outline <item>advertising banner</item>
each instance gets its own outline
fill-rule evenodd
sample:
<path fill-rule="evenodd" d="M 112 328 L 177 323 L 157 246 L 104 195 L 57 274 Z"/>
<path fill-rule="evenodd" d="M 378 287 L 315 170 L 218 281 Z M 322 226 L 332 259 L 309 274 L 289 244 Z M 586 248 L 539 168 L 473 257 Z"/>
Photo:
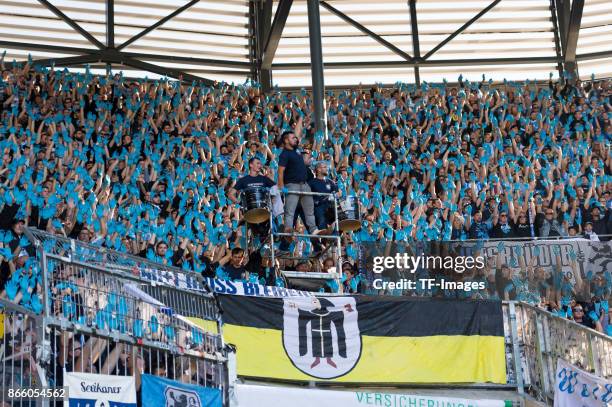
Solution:
<path fill-rule="evenodd" d="M 64 372 L 64 383 L 69 389 L 69 400 L 64 403 L 64 407 L 79 407 L 96 406 L 119 407 L 136 407 L 137 405 L 135 380 L 133 376 L 123 376 L 107 375 L 84 373 Z"/>
<path fill-rule="evenodd" d="M 341 391 L 268 386 L 237 384 L 236 389 L 237 407 L 284 407 L 288 406 L 295 407 L 357 407 L 370 406 L 393 407 L 431 406 L 478 407 L 503 407 L 512 405 L 510 401 L 481 399 L 473 400 L 458 398 L 440 397 L 371 391 Z"/>
<path fill-rule="evenodd" d="M 577 406 L 590 407 L 599 407 L 610 406 L 612 403 L 612 381 L 606 380 L 579 369 L 560 358 L 557 363 L 555 391 L 554 394 L 554 407 L 573 407 Z"/>
<path fill-rule="evenodd" d="M 240 376 L 303 381 L 317 380 L 356 383 L 466 383 L 483 382 L 506 383 L 506 368 L 503 324 L 501 302 L 487 300 L 473 301 L 429 300 L 388 297 L 345 296 L 298 298 L 269 298 L 222 295 L 220 299 L 224 314 L 224 340 L 237 347 L 237 369 Z"/>
<path fill-rule="evenodd" d="M 220 390 L 196 385 L 182 383 L 172 380 L 146 374 L 142 374 L 142 406 L 153 407 L 183 406 L 190 407 L 222 407 L 222 395 Z"/>

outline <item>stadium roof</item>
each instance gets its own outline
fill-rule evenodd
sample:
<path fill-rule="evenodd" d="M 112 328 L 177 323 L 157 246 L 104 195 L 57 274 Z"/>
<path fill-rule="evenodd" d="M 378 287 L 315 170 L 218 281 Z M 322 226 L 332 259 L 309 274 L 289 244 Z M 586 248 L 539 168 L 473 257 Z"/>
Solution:
<path fill-rule="evenodd" d="M 454 80 L 459 72 L 471 79 L 485 73 L 494 80 L 511 79 L 547 79 L 550 71 L 558 74 L 576 62 L 581 77 L 612 77 L 612 0 L 483 0 L 465 1 L 443 0 L 322 0 L 319 7 L 323 62 L 325 67 L 325 86 L 382 83 Z M 306 0 L 199 0 L 0 0 L 0 51 L 7 49 L 6 62 L 27 60 L 29 54 L 41 65 L 71 66 L 78 69 L 89 63 L 92 69 L 123 70 L 129 76 L 183 75 L 186 80 L 198 78 L 243 82 L 249 77 L 260 79 L 271 71 L 273 83 L 285 87 L 311 86 L 311 75 L 308 13 Z"/>

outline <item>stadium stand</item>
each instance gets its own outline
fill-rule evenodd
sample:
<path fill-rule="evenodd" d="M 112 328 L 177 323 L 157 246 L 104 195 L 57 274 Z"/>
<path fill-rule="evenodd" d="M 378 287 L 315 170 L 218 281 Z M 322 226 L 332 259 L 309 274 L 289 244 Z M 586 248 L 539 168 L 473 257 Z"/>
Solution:
<path fill-rule="evenodd" d="M 284 133 L 295 132 L 305 160 L 311 167 L 308 184 L 314 192 L 336 191 L 338 201 L 356 196 L 362 228 L 342 234 L 343 255 L 355 267 L 360 243 L 376 241 L 422 241 L 515 238 L 523 239 L 584 237 L 593 241 L 608 241 L 611 227 L 610 81 L 536 84 L 527 82 L 467 82 L 459 75 L 457 87 L 448 84 L 415 86 L 398 83 L 392 90 L 379 87 L 327 93 L 328 135 L 312 130 L 312 104 L 308 92 L 264 94 L 256 85 L 239 86 L 223 83 L 210 87 L 176 82 L 129 80 L 119 74 L 103 76 L 3 63 L 0 87 L 0 107 L 3 160 L 1 169 L 2 283 L 14 291 L 16 271 L 27 257 L 23 229 L 27 226 L 202 274 L 206 277 L 234 278 L 276 285 L 286 284 L 268 259 L 270 248 L 259 244 L 252 249 L 235 191 L 237 181 L 249 172 L 249 162 L 258 157 L 262 168 L 256 171 L 279 183 L 278 172 Z M 319 253 L 322 245 L 306 236 L 279 243 L 295 257 Z M 328 201 L 314 197 L 317 227 L 323 229 L 332 222 L 325 212 Z M 289 266 L 296 270 L 324 270 L 325 256 L 295 263 Z M 350 292 L 360 286 L 359 275 L 344 284 Z M 251 249 L 231 264 L 232 249 Z M 298 215 L 294 230 L 305 232 L 304 218 Z M 282 224 L 282 216 L 273 220 L 275 230 Z M 606 290 L 610 291 L 610 277 L 606 274 Z M 324 289 L 338 290 L 335 282 Z"/>
<path fill-rule="evenodd" d="M 458 85 L 412 87 L 398 83 L 394 89 L 351 90 L 328 95 L 329 139 L 310 130 L 311 107 L 308 93 L 264 95 L 256 86 L 195 87 L 167 81 L 149 82 L 123 80 L 122 75 L 101 76 L 3 65 L 0 98 L 2 145 L 2 284 L 4 297 L 35 312 L 41 312 L 40 278 L 23 228 L 27 226 L 202 274 L 206 277 L 233 278 L 278 285 L 285 284 L 256 250 L 230 264 L 232 249 L 248 246 L 241 227 L 240 205 L 229 198 L 237 180 L 246 173 L 249 160 L 258 157 L 267 176 L 273 179 L 279 164 L 281 135 L 288 130 L 301 135 L 301 147 L 315 160 L 316 179 L 328 179 L 340 197 L 358 196 L 363 216 L 362 229 L 344 235 L 344 257 L 355 263 L 359 243 L 379 240 L 404 241 L 515 238 L 519 239 L 585 237 L 592 241 L 607 240 L 612 228 L 609 81 L 601 81 L 573 86 L 549 82 L 547 86 L 527 83 L 468 83 L 460 77 Z M 571 300 L 580 287 L 572 287 L 569 295 L 550 295 L 543 300 L 554 310 L 577 317 L 584 305 L 588 312 L 583 324 L 603 331 L 607 326 L 607 310 L 589 301 L 581 306 Z M 587 283 L 599 285 L 596 298 L 609 298 L 612 281 L 608 270 Z M 299 238 L 288 246 L 294 255 L 315 250 L 309 238 Z M 343 280 L 345 291 L 360 291 L 363 276 L 357 274 Z M 297 271 L 310 271 L 311 261 L 294 265 Z M 486 294 L 504 298 L 505 285 Z M 549 272 L 543 284 L 557 287 Z M 229 267 L 251 273 L 229 274 Z M 504 266 L 494 262 L 488 273 Z M 327 219 L 316 219 L 322 229 Z"/>
<path fill-rule="evenodd" d="M 494 245 L 500 254 L 515 241 L 567 242 L 580 237 L 581 252 L 609 249 L 612 226 L 610 81 L 550 83 L 466 81 L 460 76 L 457 85 L 406 85 L 328 92 L 328 136 L 311 128 L 311 101 L 308 92 L 264 94 L 256 84 L 200 86 L 167 81 L 128 80 L 120 74 L 102 76 L 3 63 L 0 87 L 1 148 L 3 155 L 0 171 L 2 301 L 14 306 L 3 315 L 7 360 L 15 360 L 3 382 L 32 386 L 40 355 L 24 357 L 42 335 L 36 326 L 44 306 L 43 287 L 50 287 L 49 304 L 52 318 L 48 360 L 53 360 L 45 378 L 60 386 L 65 371 L 127 375 L 141 371 L 181 381 L 221 388 L 226 386 L 220 337 L 186 319 L 194 315 L 214 322 L 218 317 L 202 277 L 283 286 L 289 282 L 279 270 L 291 268 L 301 273 L 332 269 L 338 259 L 315 234 L 322 231 L 341 238 L 342 279 L 327 279 L 323 291 L 373 292 L 360 260 L 362 248 L 375 242 L 436 244 L 441 241 L 482 251 L 485 244 Z M 561 277 L 561 248 L 551 248 L 551 266 L 546 269 L 521 260 L 507 265 L 500 256 L 489 258 L 483 273 L 465 272 L 462 281 L 487 281 L 487 289 L 467 293 L 465 298 L 496 298 L 533 303 L 602 333 L 610 332 L 608 299 L 612 289 L 610 262 L 599 263 L 602 268 L 569 282 Z M 285 156 L 288 137 L 295 135 L 307 170 L 308 192 L 331 193 L 332 202 L 315 195 L 311 204 L 301 199 L 293 226 L 271 209 L 271 225 L 261 230 L 245 221 L 244 206 L 237 194 L 245 175 L 266 176 L 287 201 L 288 182 L 278 178 L 294 168 Z M 142 290 L 133 288 L 124 273 L 156 269 L 199 282 L 197 291 L 182 287 L 170 296 L 146 281 Z M 336 201 L 344 203 L 355 198 L 357 228 L 333 225 L 340 215 L 349 215 L 339 203 L 336 215 L 329 215 Z M 298 232 L 298 237 L 269 241 L 270 231 Z M 576 272 L 580 259 L 570 251 L 570 268 Z M 537 309 L 525 306 L 520 312 L 536 315 Z M 514 268 L 528 281 L 513 277 Z M 316 225 L 307 225 L 311 210 Z M 429 292 L 420 294 L 440 296 L 445 292 Z M 183 304 L 200 304 L 195 311 Z"/>
<path fill-rule="evenodd" d="M 496 406 L 608 404 L 612 399 L 612 94 L 612 2 L 601 0 L 446 1 L 234 0 L 95 0 L 0 0 L 0 406 L 61 405 L 184 406 L 463 405 Z M 28 395 L 38 389 L 72 393 L 51 401 Z"/>

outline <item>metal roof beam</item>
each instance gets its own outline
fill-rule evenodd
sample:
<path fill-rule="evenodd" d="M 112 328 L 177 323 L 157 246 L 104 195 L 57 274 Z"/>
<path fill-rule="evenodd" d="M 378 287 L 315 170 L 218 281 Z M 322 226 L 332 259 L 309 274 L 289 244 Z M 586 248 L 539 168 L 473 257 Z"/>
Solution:
<path fill-rule="evenodd" d="M 215 81 L 186 73 L 178 69 L 165 67 L 141 61 L 131 57 L 129 57 L 124 54 L 116 52 L 112 52 L 106 56 L 106 60 L 112 62 L 133 67 L 142 70 L 182 80 L 188 82 L 199 82 L 207 86 L 213 85 Z"/>
<path fill-rule="evenodd" d="M 502 0 L 495 0 L 464 24 L 458 29 L 450 35 L 444 40 L 431 50 L 422 58 L 426 60 L 432 55 L 461 33 L 467 29 L 471 25 L 479 19 L 485 14 L 498 4 Z"/>
<path fill-rule="evenodd" d="M 165 17 L 161 19 L 154 24 L 148 27 L 139 33 L 129 39 L 122 44 L 117 47 L 117 50 L 121 50 L 157 28 L 189 8 L 199 2 L 199 0 L 193 0 L 188 3 L 184 5 Z"/>
<path fill-rule="evenodd" d="M 26 50 L 30 50 L 48 52 L 52 52 L 68 54 L 72 54 L 79 55 L 85 53 L 95 53 L 99 50 L 89 50 L 80 48 L 60 46 L 51 45 L 20 42 L 0 40 L 0 47 L 4 48 Z"/>
<path fill-rule="evenodd" d="M 592 53 L 582 54 L 577 55 L 577 60 L 582 61 L 597 59 L 607 58 L 612 57 L 612 50 L 608 50 L 606 51 L 596 52 Z"/>
<path fill-rule="evenodd" d="M 266 41 L 262 56 L 262 69 L 270 69 L 286 22 L 293 2 L 293 0 L 279 0 L 279 1 L 271 28 Z"/>
<path fill-rule="evenodd" d="M 126 52 L 122 52 L 122 55 L 138 59 L 154 61 L 182 63 L 192 65 L 202 65 L 245 69 L 249 69 L 250 66 L 248 62 L 231 61 L 211 59 L 175 56 L 169 55 Z M 60 46 L 0 40 L 0 47 L 2 48 L 48 52 L 63 54 L 70 54 L 79 55 L 83 54 L 94 55 L 100 55 L 99 50 L 91 50 L 79 48 Z"/>
<path fill-rule="evenodd" d="M 415 65 L 431 67 L 485 65 L 501 65 L 524 64 L 551 63 L 556 63 L 556 56 L 548 57 L 509 58 L 458 59 L 442 60 L 427 60 L 416 63 L 404 61 L 340 62 L 329 62 L 325 63 L 325 69 L 331 69 L 372 68 L 403 68 L 417 66 Z M 272 65 L 274 70 L 305 70 L 310 69 L 310 63 L 280 63 Z"/>
<path fill-rule="evenodd" d="M 99 53 L 95 53 L 93 54 L 89 54 L 77 56 L 58 58 L 50 58 L 34 60 L 32 63 L 33 66 L 70 66 L 102 62 L 103 60 Z"/>
<path fill-rule="evenodd" d="M 171 62 L 188 64 L 193 65 L 203 65 L 223 67 L 233 67 L 237 68 L 250 69 L 250 64 L 247 62 L 212 59 L 188 57 L 174 56 L 170 55 L 127 52 L 122 52 L 122 55 L 143 60 L 163 62 Z"/>
<path fill-rule="evenodd" d="M 319 4 L 330 12 L 346 22 L 357 29 L 364 33 L 376 41 L 396 54 L 400 56 L 407 61 L 413 61 L 413 57 L 408 54 L 386 40 L 379 35 L 370 30 L 361 24 L 324 1 L 321 1 Z"/>
<path fill-rule="evenodd" d="M 84 29 L 72 19 L 66 15 L 56 7 L 47 0 L 38 0 L 38 2 L 42 4 L 54 14 L 61 19 L 84 37 L 95 46 L 100 49 L 104 49 L 106 47 L 88 32 Z"/>

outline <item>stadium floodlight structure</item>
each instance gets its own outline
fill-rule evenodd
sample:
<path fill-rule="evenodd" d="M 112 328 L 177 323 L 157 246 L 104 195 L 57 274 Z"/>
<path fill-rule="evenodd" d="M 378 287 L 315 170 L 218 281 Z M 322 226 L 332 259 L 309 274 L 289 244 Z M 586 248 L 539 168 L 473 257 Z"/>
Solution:
<path fill-rule="evenodd" d="M 406 82 L 419 84 L 423 81 L 438 82 L 445 78 L 452 81 L 461 73 L 472 81 L 484 73 L 494 80 L 547 79 L 551 70 L 562 76 L 589 78 L 593 72 L 597 77 L 612 77 L 612 2 L 605 0 L 475 0 L 458 2 L 451 0 L 383 0 L 376 2 L 364 0 L 185 0 L 0 0 L 0 51 L 7 50 L 6 62 L 26 60 L 31 53 L 35 64 L 40 66 L 73 67 L 76 71 L 88 64 L 94 74 L 121 69 L 128 77 L 165 76 L 209 84 L 219 81 L 243 83 L 248 79 L 256 80 L 267 90 L 274 84 L 286 89 L 312 87 L 315 101 L 315 122 L 320 129 L 325 121 L 323 101 L 325 86 L 342 88 L 359 84 Z"/>

